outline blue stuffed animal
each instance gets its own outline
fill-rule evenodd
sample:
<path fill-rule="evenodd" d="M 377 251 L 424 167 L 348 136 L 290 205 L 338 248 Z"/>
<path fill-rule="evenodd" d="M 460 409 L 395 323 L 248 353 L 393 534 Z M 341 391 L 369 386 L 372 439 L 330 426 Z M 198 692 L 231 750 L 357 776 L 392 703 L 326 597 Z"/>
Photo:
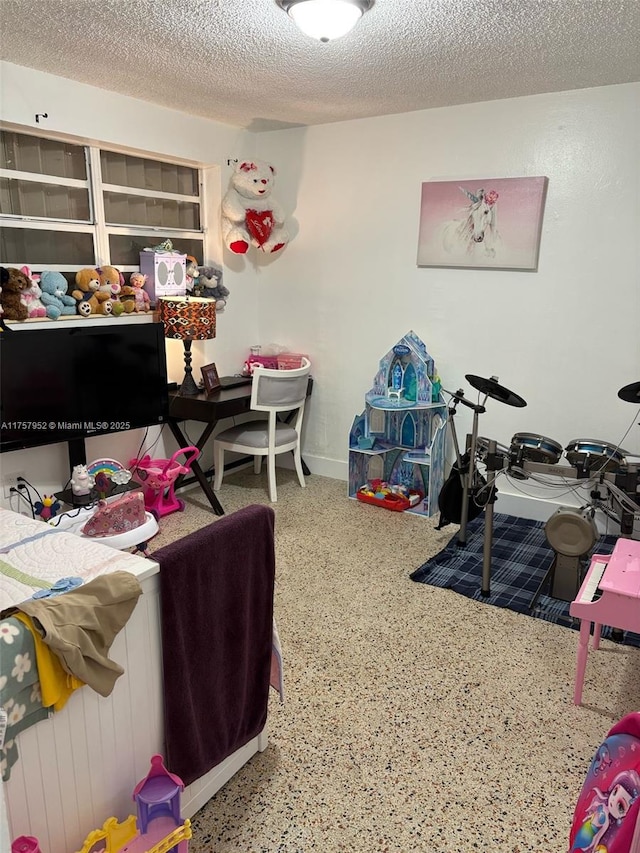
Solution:
<path fill-rule="evenodd" d="M 40 299 L 45 306 L 48 318 L 54 320 L 58 319 L 62 315 L 76 315 L 76 300 L 67 294 L 68 284 L 62 273 L 55 271 L 44 271 L 41 273 L 40 284 L 42 292 Z"/>

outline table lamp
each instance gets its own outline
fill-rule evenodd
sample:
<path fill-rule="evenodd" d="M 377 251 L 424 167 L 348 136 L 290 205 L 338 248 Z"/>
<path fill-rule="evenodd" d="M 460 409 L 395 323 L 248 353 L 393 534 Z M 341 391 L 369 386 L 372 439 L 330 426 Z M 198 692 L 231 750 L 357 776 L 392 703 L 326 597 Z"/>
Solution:
<path fill-rule="evenodd" d="M 158 302 L 160 319 L 164 326 L 164 337 L 183 340 L 184 347 L 185 374 L 179 391 L 181 395 L 197 395 L 200 391 L 192 376 L 191 357 L 191 345 L 193 340 L 206 340 L 216 338 L 216 300 L 197 297 L 190 297 L 166 296 L 158 298 Z"/>

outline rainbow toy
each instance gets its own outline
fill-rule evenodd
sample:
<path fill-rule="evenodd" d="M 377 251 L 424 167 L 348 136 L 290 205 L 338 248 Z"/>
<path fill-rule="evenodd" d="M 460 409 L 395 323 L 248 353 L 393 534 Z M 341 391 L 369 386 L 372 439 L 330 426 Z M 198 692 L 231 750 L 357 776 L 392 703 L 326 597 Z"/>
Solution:
<path fill-rule="evenodd" d="M 115 485 L 122 485 L 127 483 L 131 478 L 131 472 L 126 469 L 119 461 L 109 458 L 102 458 L 94 461 L 87 466 L 88 473 L 95 478 L 101 474 L 106 475 Z"/>

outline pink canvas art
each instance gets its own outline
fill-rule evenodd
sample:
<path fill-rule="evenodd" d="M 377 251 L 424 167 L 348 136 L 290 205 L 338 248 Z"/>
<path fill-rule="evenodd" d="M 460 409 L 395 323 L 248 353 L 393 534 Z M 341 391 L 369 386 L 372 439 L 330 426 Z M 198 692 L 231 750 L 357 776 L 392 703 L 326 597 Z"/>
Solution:
<path fill-rule="evenodd" d="M 537 270 L 543 212 L 547 185 L 547 177 L 519 177 L 427 182 L 422 184 L 420 227 L 418 247 L 418 266 Z"/>

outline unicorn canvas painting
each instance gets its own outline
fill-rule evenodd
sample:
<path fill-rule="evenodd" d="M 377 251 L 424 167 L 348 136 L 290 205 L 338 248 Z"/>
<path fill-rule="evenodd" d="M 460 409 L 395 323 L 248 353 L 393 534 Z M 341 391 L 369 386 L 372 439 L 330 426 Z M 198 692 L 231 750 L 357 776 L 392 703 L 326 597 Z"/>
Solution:
<path fill-rule="evenodd" d="M 546 177 L 478 179 L 471 181 L 431 181 L 422 184 L 421 214 L 417 266 L 426 266 L 537 270 L 541 228 L 547 181 Z"/>

